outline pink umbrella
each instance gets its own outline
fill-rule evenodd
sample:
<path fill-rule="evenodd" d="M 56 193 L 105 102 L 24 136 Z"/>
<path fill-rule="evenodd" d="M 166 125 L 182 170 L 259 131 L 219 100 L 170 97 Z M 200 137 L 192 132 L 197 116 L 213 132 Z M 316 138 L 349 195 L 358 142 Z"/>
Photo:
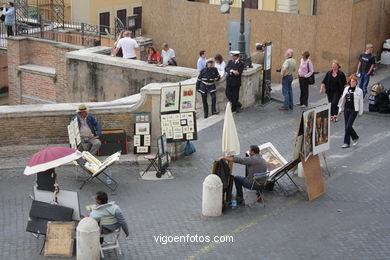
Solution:
<path fill-rule="evenodd" d="M 40 172 L 45 171 L 49 169 L 57 167 L 70 162 L 76 160 L 82 156 L 81 152 L 75 149 L 64 147 L 51 147 L 43 150 L 37 153 L 35 153 L 29 161 L 24 171 L 24 175 L 29 175 Z"/>

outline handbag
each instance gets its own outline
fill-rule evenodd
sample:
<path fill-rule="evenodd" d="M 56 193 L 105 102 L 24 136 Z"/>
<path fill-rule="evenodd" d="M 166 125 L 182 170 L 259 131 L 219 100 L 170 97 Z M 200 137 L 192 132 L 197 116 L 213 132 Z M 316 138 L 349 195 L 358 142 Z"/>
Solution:
<path fill-rule="evenodd" d="M 314 73 L 309 77 L 308 78 L 308 84 L 311 85 L 315 84 L 315 80 Z M 309 61 L 307 64 L 308 72 L 310 72 L 309 63 Z"/>

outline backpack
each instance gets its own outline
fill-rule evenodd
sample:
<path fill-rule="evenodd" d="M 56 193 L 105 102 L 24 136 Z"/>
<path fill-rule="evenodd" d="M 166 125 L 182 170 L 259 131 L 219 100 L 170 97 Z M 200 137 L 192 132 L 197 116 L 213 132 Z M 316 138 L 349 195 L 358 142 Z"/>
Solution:
<path fill-rule="evenodd" d="M 370 95 L 376 96 L 380 93 L 384 92 L 384 86 L 380 83 L 378 83 L 374 85 L 371 88 Z"/>

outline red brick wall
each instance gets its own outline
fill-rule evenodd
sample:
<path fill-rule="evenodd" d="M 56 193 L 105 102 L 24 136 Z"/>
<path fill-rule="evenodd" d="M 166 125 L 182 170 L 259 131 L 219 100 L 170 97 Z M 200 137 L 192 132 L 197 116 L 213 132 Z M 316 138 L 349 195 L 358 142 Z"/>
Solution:
<path fill-rule="evenodd" d="M 37 74 L 36 73 L 22 72 L 21 76 L 22 94 L 38 98 L 49 101 L 56 102 L 56 85 L 53 81 L 53 78 L 48 76 Z M 22 98 L 22 103 L 24 104 L 41 103 L 38 101 L 36 101 L 29 99 Z"/>
<path fill-rule="evenodd" d="M 70 102 L 68 95 L 68 86 L 66 74 L 66 66 L 65 53 L 71 51 L 79 49 L 78 47 L 62 44 L 52 41 L 21 37 L 15 37 L 8 40 L 8 62 L 9 92 L 9 101 L 10 105 L 25 104 L 32 104 L 37 103 L 32 100 L 26 99 L 22 99 L 21 95 L 24 94 L 60 103 L 65 102 Z M 52 76 L 46 76 L 37 74 L 32 76 L 33 73 L 20 72 L 16 67 L 27 64 L 32 64 L 55 68 L 56 74 L 56 82 L 54 82 Z M 38 93 L 39 95 L 31 95 L 31 93 Z M 45 98 L 40 96 L 43 92 Z M 42 88 L 46 89 L 42 92 Z"/>

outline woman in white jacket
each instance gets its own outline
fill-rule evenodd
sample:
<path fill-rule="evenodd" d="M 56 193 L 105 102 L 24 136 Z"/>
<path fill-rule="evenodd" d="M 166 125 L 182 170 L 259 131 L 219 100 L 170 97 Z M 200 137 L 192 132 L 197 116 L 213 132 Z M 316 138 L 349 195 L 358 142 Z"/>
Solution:
<path fill-rule="evenodd" d="M 338 108 L 339 106 L 339 116 L 344 110 L 345 126 L 345 130 L 344 143 L 341 148 L 346 148 L 350 147 L 350 140 L 352 137 L 352 141 L 353 147 L 357 145 L 359 137 L 353 128 L 353 124 L 357 116 L 361 117 L 363 113 L 363 91 L 358 87 L 356 87 L 358 82 L 356 76 L 353 75 L 349 77 L 347 84 L 339 101 Z"/>

